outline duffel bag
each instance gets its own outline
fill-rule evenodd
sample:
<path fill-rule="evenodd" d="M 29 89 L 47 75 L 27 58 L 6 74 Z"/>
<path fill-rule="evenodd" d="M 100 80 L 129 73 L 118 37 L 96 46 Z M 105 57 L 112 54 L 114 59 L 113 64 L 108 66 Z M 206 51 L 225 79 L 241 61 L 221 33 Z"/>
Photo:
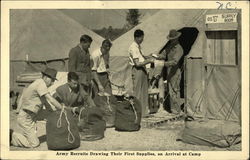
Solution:
<path fill-rule="evenodd" d="M 72 113 L 71 110 L 70 110 L 63 108 L 62 110 L 53 112 L 50 112 L 48 116 L 47 117 L 46 129 L 47 143 L 48 149 L 53 150 L 69 150 L 77 148 L 80 146 L 80 137 L 77 125 L 77 123 L 74 118 Z"/>
<path fill-rule="evenodd" d="M 141 117 L 141 105 L 139 101 L 139 100 L 134 97 L 132 98 L 128 98 L 130 99 L 125 98 L 121 101 L 118 101 L 116 106 L 115 125 L 115 130 L 120 131 L 137 131 L 140 129 Z"/>
<path fill-rule="evenodd" d="M 104 138 L 104 133 L 106 128 L 106 124 L 101 111 L 99 108 L 95 107 L 82 107 L 80 110 L 78 122 L 78 126 L 80 134 L 81 140 L 86 141 L 93 141 L 98 140 Z"/>
<path fill-rule="evenodd" d="M 241 142 L 241 128 L 239 124 L 234 122 L 219 120 L 208 120 L 204 121 L 187 121 L 185 124 L 185 128 L 183 131 L 181 138 L 182 141 L 188 143 L 198 145 L 212 146 L 219 147 L 229 147 L 240 142 Z"/>
<path fill-rule="evenodd" d="M 94 101 L 96 105 L 101 111 L 103 115 L 103 119 L 104 119 L 106 123 L 106 127 L 112 127 L 114 126 L 115 114 L 115 106 L 112 99 L 112 96 L 104 96 L 106 95 L 101 96 L 97 94 L 94 99 Z"/>

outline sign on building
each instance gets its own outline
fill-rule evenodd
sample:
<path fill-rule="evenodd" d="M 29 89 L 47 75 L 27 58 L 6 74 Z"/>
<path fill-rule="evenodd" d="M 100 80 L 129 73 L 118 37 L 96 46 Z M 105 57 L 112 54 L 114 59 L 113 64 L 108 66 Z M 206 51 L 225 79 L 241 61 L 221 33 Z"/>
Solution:
<path fill-rule="evenodd" d="M 237 13 L 224 13 L 220 14 L 216 14 L 206 15 L 206 24 L 217 23 L 233 23 L 237 22 Z"/>

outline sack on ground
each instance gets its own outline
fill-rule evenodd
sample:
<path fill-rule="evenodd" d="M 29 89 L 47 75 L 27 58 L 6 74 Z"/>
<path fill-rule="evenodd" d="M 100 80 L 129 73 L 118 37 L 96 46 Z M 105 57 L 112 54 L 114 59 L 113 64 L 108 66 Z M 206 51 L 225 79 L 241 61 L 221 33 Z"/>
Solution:
<path fill-rule="evenodd" d="M 106 123 L 106 127 L 110 127 L 114 126 L 115 114 L 115 108 L 114 101 L 112 96 L 102 96 L 96 95 L 94 99 L 94 101 L 97 107 L 101 110 L 103 115 L 103 119 L 104 119 Z"/>
<path fill-rule="evenodd" d="M 181 140 L 184 142 L 197 145 L 213 146 L 220 147 L 229 147 L 240 142 L 241 142 L 241 128 L 239 124 L 234 122 L 218 120 L 209 120 L 205 121 L 187 121 L 185 124 L 185 128 L 182 134 L 182 136 Z"/>
<path fill-rule="evenodd" d="M 106 128 L 106 124 L 103 118 L 103 117 L 102 113 L 100 109 L 96 107 L 85 107 L 81 108 L 78 121 L 78 126 L 80 134 L 81 140 L 88 141 L 93 141 L 98 140 L 104 138 L 104 133 Z"/>
<path fill-rule="evenodd" d="M 46 129 L 47 143 L 48 149 L 53 150 L 69 150 L 77 148 L 80 146 L 80 137 L 77 125 L 77 122 L 73 116 L 71 110 L 65 109 L 62 110 L 49 113 L 47 117 Z"/>
<path fill-rule="evenodd" d="M 138 99 L 134 98 L 133 98 L 129 100 L 123 99 L 122 101 L 118 101 L 116 105 L 116 109 L 115 124 L 115 130 L 120 131 L 137 131 L 140 129 L 141 117 L 141 105 Z"/>

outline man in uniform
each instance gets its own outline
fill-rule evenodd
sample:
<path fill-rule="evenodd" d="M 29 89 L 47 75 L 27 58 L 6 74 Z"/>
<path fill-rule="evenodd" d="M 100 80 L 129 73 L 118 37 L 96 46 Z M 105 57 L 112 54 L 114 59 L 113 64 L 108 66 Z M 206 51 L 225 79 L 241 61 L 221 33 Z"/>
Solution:
<path fill-rule="evenodd" d="M 174 30 L 170 30 L 169 34 L 166 38 L 170 40 L 168 44 L 161 54 L 159 58 L 167 59 L 164 64 L 165 67 L 167 67 L 167 74 L 166 78 L 167 82 L 168 95 L 170 99 L 170 105 L 171 111 L 173 114 L 177 114 L 181 113 L 181 108 L 182 102 L 180 96 L 180 87 L 181 75 L 181 71 L 180 60 L 183 55 L 183 49 L 178 40 L 181 35 L 181 33 L 173 29 Z"/>

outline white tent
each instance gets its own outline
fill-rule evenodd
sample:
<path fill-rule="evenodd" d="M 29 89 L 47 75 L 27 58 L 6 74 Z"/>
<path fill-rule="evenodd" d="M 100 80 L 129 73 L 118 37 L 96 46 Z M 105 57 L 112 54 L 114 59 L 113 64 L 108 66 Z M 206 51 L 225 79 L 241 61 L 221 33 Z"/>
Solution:
<path fill-rule="evenodd" d="M 86 34 L 92 37 L 93 41 L 91 46 L 90 51 L 92 51 L 100 46 L 103 40 L 103 38 L 98 35 L 90 30 L 84 27 L 74 20 L 57 10 L 53 9 L 14 9 L 10 11 L 10 86 L 16 89 L 16 84 L 15 82 L 17 77 L 20 73 L 29 72 L 27 73 L 41 71 L 46 65 L 54 68 L 60 71 L 67 71 L 67 62 L 69 50 L 74 47 L 79 43 L 80 37 L 81 35 Z"/>

